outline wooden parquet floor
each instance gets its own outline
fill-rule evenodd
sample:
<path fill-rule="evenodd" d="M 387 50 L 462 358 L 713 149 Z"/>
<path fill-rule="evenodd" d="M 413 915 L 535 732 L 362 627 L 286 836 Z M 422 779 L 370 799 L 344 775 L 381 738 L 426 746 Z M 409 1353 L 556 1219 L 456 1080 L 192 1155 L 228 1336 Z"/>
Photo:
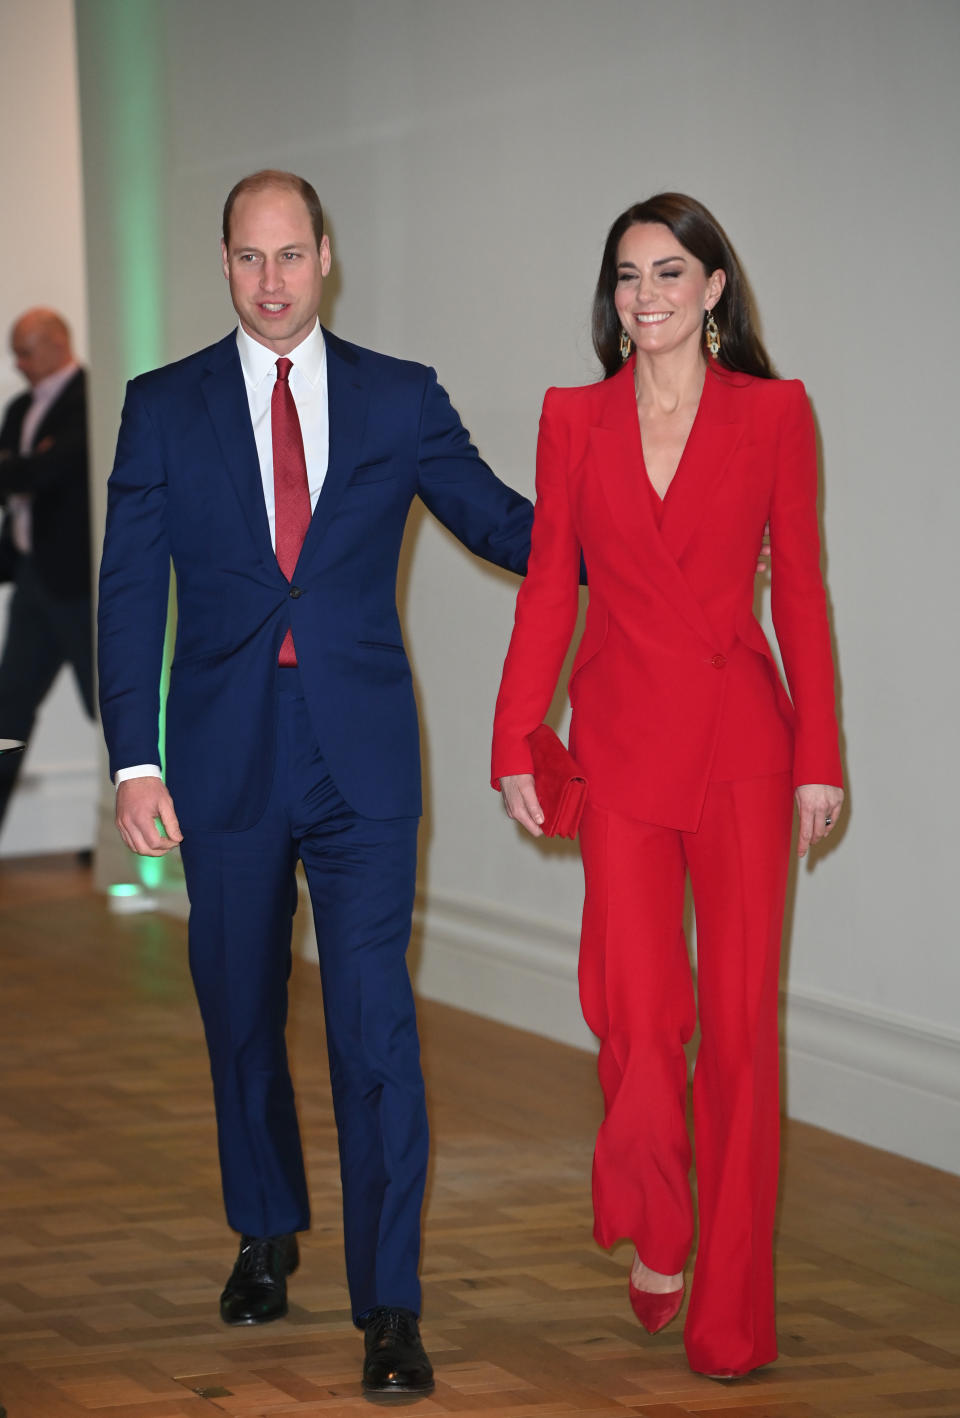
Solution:
<path fill-rule="evenodd" d="M 350 1323 L 343 1268 L 333 1122 L 327 1093 L 318 980 L 308 965 L 296 967 L 290 1037 L 316 1211 L 285 1319 L 260 1329 L 227 1330 L 217 1318 L 217 1296 L 234 1257 L 234 1241 L 222 1220 L 209 1085 L 202 1039 L 186 968 L 184 924 L 155 916 L 111 917 L 76 866 L 10 862 L 0 865 L 0 1401 L 11 1418 L 321 1418 L 369 1412 L 359 1388 L 360 1339 Z M 589 1169 L 599 1104 L 592 1057 L 437 1005 L 422 1005 L 422 1027 L 434 1133 L 434 1158 L 425 1224 L 425 1339 L 438 1371 L 435 1395 L 407 1407 L 410 1415 L 559 1418 L 569 1415 L 724 1418 L 960 1418 L 960 1180 L 797 1124 L 788 1126 L 778 1250 L 780 1362 L 735 1385 L 720 1385 L 688 1372 L 678 1322 L 652 1340 L 637 1328 L 626 1301 L 627 1247 L 608 1257 L 590 1239 Z"/>

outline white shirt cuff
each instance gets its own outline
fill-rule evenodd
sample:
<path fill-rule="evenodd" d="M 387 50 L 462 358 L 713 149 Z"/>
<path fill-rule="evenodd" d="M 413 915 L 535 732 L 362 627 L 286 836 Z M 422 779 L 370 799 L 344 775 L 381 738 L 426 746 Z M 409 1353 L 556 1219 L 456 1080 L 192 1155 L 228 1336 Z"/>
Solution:
<path fill-rule="evenodd" d="M 143 764 L 117 770 L 114 776 L 115 786 L 119 786 L 122 782 L 139 777 L 146 777 L 161 778 L 162 774 L 159 766 L 152 764 Z"/>

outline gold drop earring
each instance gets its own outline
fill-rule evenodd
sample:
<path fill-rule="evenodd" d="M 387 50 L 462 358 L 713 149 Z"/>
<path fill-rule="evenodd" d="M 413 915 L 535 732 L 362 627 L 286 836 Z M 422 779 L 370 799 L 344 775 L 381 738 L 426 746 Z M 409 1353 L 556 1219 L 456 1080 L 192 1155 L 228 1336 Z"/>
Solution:
<path fill-rule="evenodd" d="M 716 360 L 721 346 L 719 329 L 712 310 L 707 313 L 705 332 L 706 346 L 711 357 Z"/>
<path fill-rule="evenodd" d="M 629 358 L 632 350 L 632 341 L 625 329 L 621 328 L 619 346 L 620 359 L 624 362 Z"/>

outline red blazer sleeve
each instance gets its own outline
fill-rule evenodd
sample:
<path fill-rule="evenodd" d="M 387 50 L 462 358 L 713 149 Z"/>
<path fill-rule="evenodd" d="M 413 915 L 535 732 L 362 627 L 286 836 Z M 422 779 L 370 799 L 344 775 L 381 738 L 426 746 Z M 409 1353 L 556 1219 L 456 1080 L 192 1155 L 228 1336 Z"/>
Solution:
<path fill-rule="evenodd" d="M 543 403 L 537 451 L 536 502 L 527 575 L 518 593 L 514 628 L 504 667 L 495 713 L 492 761 L 492 784 L 499 790 L 501 776 L 532 772 L 532 760 L 525 736 L 541 723 L 550 705 L 563 662 L 574 631 L 579 605 L 580 545 L 572 518 L 568 488 L 569 436 L 561 413 L 562 391 L 548 390 Z"/>
<path fill-rule="evenodd" d="M 780 422 L 777 470 L 771 499 L 770 536 L 772 555 L 771 607 L 776 635 L 795 712 L 794 787 L 805 783 L 842 784 L 835 702 L 834 672 L 825 590 L 821 574 L 817 506 L 817 454 L 812 413 L 802 382 L 784 383 L 785 406 Z"/>

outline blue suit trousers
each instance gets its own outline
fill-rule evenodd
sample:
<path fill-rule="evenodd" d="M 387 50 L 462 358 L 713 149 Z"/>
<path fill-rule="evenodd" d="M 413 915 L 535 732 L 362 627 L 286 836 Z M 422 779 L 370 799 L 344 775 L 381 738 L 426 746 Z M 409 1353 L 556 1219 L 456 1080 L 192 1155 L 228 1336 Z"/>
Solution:
<path fill-rule="evenodd" d="M 190 902 L 190 963 L 206 1034 L 214 1088 L 224 1198 L 229 1222 L 238 1232 L 263 1237 L 305 1229 L 309 1224 L 309 1201 L 285 1039 L 297 859 L 304 864 L 316 926 L 332 1091 L 339 1140 L 347 1276 L 355 1321 L 376 1305 L 402 1306 L 420 1313 L 420 1219 L 428 1158 L 428 1129 L 413 995 L 406 965 L 416 874 L 418 818 L 365 819 L 349 808 L 329 775 L 312 732 L 296 668 L 279 671 L 276 759 L 272 790 L 261 818 L 245 831 L 189 832 L 181 847 Z"/>

